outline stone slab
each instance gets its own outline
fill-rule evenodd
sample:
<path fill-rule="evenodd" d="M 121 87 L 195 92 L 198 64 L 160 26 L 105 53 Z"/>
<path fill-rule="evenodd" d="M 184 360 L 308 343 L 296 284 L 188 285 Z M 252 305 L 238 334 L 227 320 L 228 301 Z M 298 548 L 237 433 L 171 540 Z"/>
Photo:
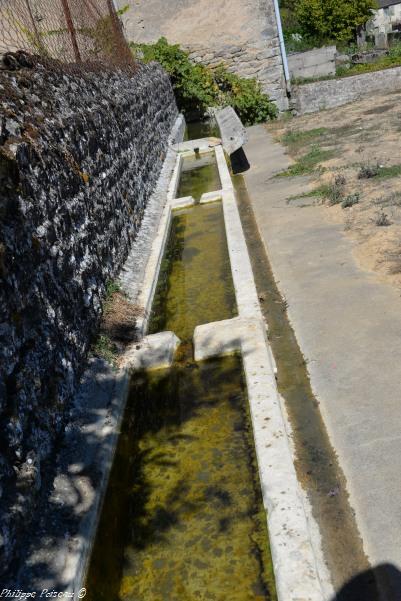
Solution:
<path fill-rule="evenodd" d="M 175 353 L 180 343 L 180 341 L 173 332 L 168 331 L 146 336 L 139 342 L 134 344 L 128 349 L 124 355 L 122 366 L 132 371 L 145 370 L 151 370 L 169 368 L 173 363 Z"/>
<path fill-rule="evenodd" d="M 224 151 L 229 155 L 233 154 L 238 149 L 243 147 L 247 139 L 246 130 L 237 114 L 232 107 L 229 106 L 214 112 L 215 118 L 220 131 Z"/>

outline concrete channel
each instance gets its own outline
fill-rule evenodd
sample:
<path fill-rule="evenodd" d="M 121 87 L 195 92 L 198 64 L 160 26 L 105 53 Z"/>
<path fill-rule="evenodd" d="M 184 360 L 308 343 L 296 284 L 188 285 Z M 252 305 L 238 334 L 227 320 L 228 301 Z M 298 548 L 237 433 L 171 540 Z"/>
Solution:
<path fill-rule="evenodd" d="M 200 197 L 199 204 L 222 203 L 225 228 L 238 314 L 235 318 L 200 325 L 195 329 L 193 341 L 195 361 L 199 361 L 235 353 L 241 354 L 247 390 L 261 488 L 269 535 L 278 601 L 316 601 L 331 598 L 333 593 L 328 572 L 323 559 L 319 533 L 306 498 L 299 485 L 294 466 L 294 459 L 288 435 L 290 429 L 276 385 L 274 358 L 267 339 L 267 326 L 262 314 L 236 200 L 235 192 L 223 149 L 219 140 L 208 138 L 176 144 L 177 158 L 166 202 L 152 248 L 138 302 L 144 310 L 138 326 L 143 336 L 142 341 L 129 350 L 124 359 L 126 369 L 131 372 L 140 369 L 158 369 L 172 365 L 179 342 L 174 332 L 160 332 L 148 335 L 149 323 L 159 275 L 175 211 L 194 206 L 196 202 L 192 196 L 176 198 L 184 161 L 200 157 L 214 157 L 217 164 L 221 186 L 220 190 L 208 191 Z"/>
<path fill-rule="evenodd" d="M 320 535 L 307 498 L 297 479 L 290 438 L 291 430 L 275 379 L 276 367 L 268 339 L 268 326 L 262 313 L 237 204 L 236 194 L 222 145 L 218 138 L 203 138 L 175 144 L 170 149 L 163 178 L 168 184 L 166 203 L 157 197 L 144 219 L 143 238 L 136 245 L 151 246 L 145 264 L 138 266 L 130 257 L 120 279 L 124 288 L 142 311 L 137 323 L 141 339 L 125 353 L 122 368 L 117 373 L 96 361 L 89 367 L 80 396 L 80 403 L 90 414 L 77 441 L 73 429 L 69 435 L 70 446 L 65 460 L 67 477 L 59 477 L 54 486 L 54 513 L 59 513 L 60 506 L 68 506 L 71 483 L 78 488 L 88 487 L 85 506 L 74 519 L 74 534 L 61 541 L 56 519 L 54 533 L 44 539 L 42 531 L 34 538 L 20 582 L 29 584 L 37 589 L 62 590 L 72 598 L 81 598 L 90 569 L 90 560 L 96 546 L 95 533 L 101 519 L 101 511 L 118 442 L 118 433 L 123 427 L 123 418 L 133 374 L 170 371 L 180 350 L 180 341 L 174 331 L 159 331 L 149 334 L 155 295 L 174 216 L 196 205 L 205 208 L 220 205 L 224 216 L 224 228 L 236 306 L 234 315 L 203 322 L 195 328 L 191 343 L 195 362 L 205 365 L 214 360 L 231 362 L 234 356 L 240 357 L 251 428 L 252 445 L 256 453 L 255 463 L 265 531 L 269 534 L 264 543 L 270 548 L 278 601 L 322 601 L 334 598 L 330 577 L 323 558 Z M 218 171 L 218 189 L 205 192 L 196 200 L 191 196 L 176 198 L 185 161 L 201 157 L 205 164 L 215 161 Z M 74 474 L 70 469 L 94 464 L 98 466 L 100 477 L 95 489 L 83 477 Z M 87 456 L 83 444 L 89 433 L 97 442 Z M 263 594 L 263 586 L 249 599 L 275 598 Z M 177 123 L 177 130 L 182 131 L 182 123 Z M 178 132 L 174 140 L 181 139 Z"/>

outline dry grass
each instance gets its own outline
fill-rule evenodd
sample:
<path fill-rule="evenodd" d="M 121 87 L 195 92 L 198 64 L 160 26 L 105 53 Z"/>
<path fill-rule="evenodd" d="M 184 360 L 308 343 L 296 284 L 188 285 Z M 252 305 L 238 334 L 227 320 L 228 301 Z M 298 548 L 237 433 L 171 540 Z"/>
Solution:
<path fill-rule="evenodd" d="M 98 336 L 93 349 L 94 354 L 105 359 L 110 363 L 118 366 L 119 358 L 127 347 L 138 339 L 136 324 L 137 318 L 143 315 L 143 311 L 129 301 L 126 295 L 114 284 L 108 287 L 107 297 L 104 304 L 103 311 L 103 316 Z"/>
<path fill-rule="evenodd" d="M 401 157 L 400 153 L 401 121 L 401 91 L 367 99 L 338 108 L 271 124 L 267 126 L 276 138 L 287 146 L 288 152 L 299 164 L 318 146 L 324 151 L 317 168 L 309 170 L 315 185 L 312 195 L 320 197 L 325 205 L 327 218 L 343 225 L 347 236 L 351 236 L 356 242 L 354 254 L 361 267 L 373 271 L 381 278 L 401 287 Z"/>

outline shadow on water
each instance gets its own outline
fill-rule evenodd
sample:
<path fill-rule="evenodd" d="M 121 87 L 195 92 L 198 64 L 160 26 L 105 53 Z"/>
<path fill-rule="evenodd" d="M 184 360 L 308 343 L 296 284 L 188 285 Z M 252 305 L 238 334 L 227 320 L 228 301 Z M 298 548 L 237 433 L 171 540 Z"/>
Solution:
<path fill-rule="evenodd" d="M 88 599 L 95 601 L 139 600 L 144 601 L 207 601 L 211 600 L 250 601 L 275 599 L 274 582 L 268 548 L 265 516 L 258 479 L 256 462 L 240 359 L 235 356 L 189 366 L 177 365 L 169 372 L 164 371 L 138 375 L 133 379 L 126 414 L 98 532 L 87 582 Z"/>
<path fill-rule="evenodd" d="M 196 364 L 192 358 L 192 336 L 196 325 L 227 319 L 237 314 L 221 202 L 176 212 L 174 218 L 152 309 L 150 332 L 173 330 L 182 342 L 172 370 L 137 374 L 132 379 L 131 390 L 87 579 L 88 599 L 94 601 L 264 601 L 276 599 L 265 514 L 258 475 L 248 404 L 240 357 L 233 356 Z"/>

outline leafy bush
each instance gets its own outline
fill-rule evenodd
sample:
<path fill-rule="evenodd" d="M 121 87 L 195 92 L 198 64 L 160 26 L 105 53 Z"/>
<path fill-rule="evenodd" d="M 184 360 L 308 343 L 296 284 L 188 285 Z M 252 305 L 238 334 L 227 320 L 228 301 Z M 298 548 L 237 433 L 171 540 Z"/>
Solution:
<path fill-rule="evenodd" d="M 377 8 L 377 3 L 373 0 L 298 0 L 295 6 L 295 16 L 299 24 L 301 33 L 307 37 L 316 38 L 324 40 L 330 39 L 337 42 L 346 42 L 352 40 L 355 36 L 357 28 L 365 24 L 372 16 L 372 10 Z"/>
<path fill-rule="evenodd" d="M 187 118 L 197 113 L 203 115 L 209 107 L 223 106 L 232 105 L 245 125 L 263 122 L 276 117 L 277 109 L 266 94 L 262 92 L 260 83 L 253 79 L 245 79 L 229 72 L 222 66 L 213 70 L 199 63 L 195 64 L 189 60 L 188 54 L 177 45 L 170 45 L 165 38 L 160 38 L 155 44 L 135 44 L 131 45 L 137 56 L 141 56 L 145 62 L 156 61 L 160 63 L 170 75 L 178 106 Z"/>

